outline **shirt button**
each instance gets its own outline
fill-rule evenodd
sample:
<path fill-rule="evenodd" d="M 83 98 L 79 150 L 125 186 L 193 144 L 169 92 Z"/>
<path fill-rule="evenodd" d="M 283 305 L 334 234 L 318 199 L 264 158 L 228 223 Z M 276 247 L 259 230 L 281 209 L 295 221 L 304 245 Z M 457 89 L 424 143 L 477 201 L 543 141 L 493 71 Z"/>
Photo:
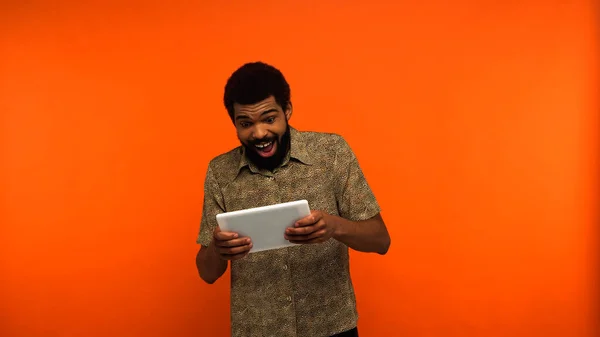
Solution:
<path fill-rule="evenodd" d="M 287 270 L 288 268 L 287 264 L 286 266 L 285 264 L 283 267 L 284 270 Z"/>
<path fill-rule="evenodd" d="M 287 301 L 291 301 L 290 302 L 292 301 L 292 297 L 291 296 L 287 296 L 286 300 L 287 298 Z"/>

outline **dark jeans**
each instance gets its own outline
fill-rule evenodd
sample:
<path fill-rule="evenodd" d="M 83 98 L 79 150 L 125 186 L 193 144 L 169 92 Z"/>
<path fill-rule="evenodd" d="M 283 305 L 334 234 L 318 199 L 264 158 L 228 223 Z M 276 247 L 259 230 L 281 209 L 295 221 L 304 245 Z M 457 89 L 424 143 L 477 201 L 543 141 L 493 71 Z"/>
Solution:
<path fill-rule="evenodd" d="M 332 337 L 359 337 L 357 328 L 353 328 L 353 329 L 347 331 L 331 336 Z"/>

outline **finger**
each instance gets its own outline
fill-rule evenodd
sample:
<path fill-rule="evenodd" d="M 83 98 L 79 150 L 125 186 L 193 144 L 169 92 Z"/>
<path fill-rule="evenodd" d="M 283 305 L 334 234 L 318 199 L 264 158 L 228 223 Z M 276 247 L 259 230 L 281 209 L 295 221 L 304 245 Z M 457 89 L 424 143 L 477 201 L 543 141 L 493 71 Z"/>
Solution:
<path fill-rule="evenodd" d="M 240 254 L 244 254 L 248 252 L 249 252 L 252 247 L 252 243 L 248 245 L 233 247 L 226 247 L 228 248 L 220 247 L 218 248 L 219 252 L 219 254 L 226 257 L 229 256 L 229 257 L 234 256 Z"/>
<path fill-rule="evenodd" d="M 234 247 L 246 245 L 250 244 L 251 242 L 250 238 L 245 237 L 247 238 L 241 238 L 229 240 L 221 241 L 215 241 L 215 244 L 220 247 Z"/>
<path fill-rule="evenodd" d="M 288 241 L 292 242 L 290 243 L 305 244 L 318 243 L 325 242 L 325 230 L 322 230 L 317 232 L 310 235 L 299 237 L 295 237 Z"/>
<path fill-rule="evenodd" d="M 314 240 L 309 240 L 305 241 L 301 240 L 289 240 L 290 243 L 306 245 L 309 244 L 315 244 L 324 242 L 324 240 L 320 239 L 312 239 Z"/>
<path fill-rule="evenodd" d="M 313 211 L 310 215 L 299 220 L 295 223 L 295 227 L 299 227 L 308 226 L 313 224 L 321 220 L 322 216 L 321 212 L 317 211 Z"/>
<path fill-rule="evenodd" d="M 325 228 L 326 226 L 325 222 L 322 220 L 317 221 L 319 222 L 312 224 L 314 225 L 299 227 L 291 227 L 287 229 L 286 230 L 285 234 L 294 235 L 308 235 L 312 233 Z"/>
<path fill-rule="evenodd" d="M 222 247 L 218 247 L 219 251 L 219 253 L 223 256 L 227 257 L 228 256 L 234 256 L 239 254 L 243 254 L 249 251 L 252 247 L 252 243 L 246 245 L 234 247 L 228 247 L 226 248 Z"/>
<path fill-rule="evenodd" d="M 308 235 L 320 229 L 318 226 L 314 225 L 315 226 L 309 226 L 294 228 L 287 228 L 285 234 L 291 236 L 303 236 Z"/>
<path fill-rule="evenodd" d="M 284 235 L 285 239 L 293 243 L 303 242 L 305 243 L 309 241 L 310 241 L 318 240 L 325 236 L 326 232 L 325 228 L 320 230 L 316 231 L 307 235 Z"/>
<path fill-rule="evenodd" d="M 250 253 L 248 252 L 242 252 L 244 253 L 234 254 L 221 254 L 219 255 L 222 260 L 230 261 L 231 260 L 237 260 L 245 257 Z"/>
<path fill-rule="evenodd" d="M 227 232 L 219 231 L 214 234 L 214 236 L 215 240 L 220 241 L 225 241 L 235 239 L 239 237 L 239 236 L 237 233 L 233 232 Z"/>

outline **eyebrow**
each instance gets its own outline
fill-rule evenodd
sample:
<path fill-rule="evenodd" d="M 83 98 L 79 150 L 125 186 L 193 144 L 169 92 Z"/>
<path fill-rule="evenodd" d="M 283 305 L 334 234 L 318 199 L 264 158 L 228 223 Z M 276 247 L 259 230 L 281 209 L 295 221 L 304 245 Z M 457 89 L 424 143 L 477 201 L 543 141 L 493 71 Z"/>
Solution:
<path fill-rule="evenodd" d="M 278 110 L 274 108 L 270 108 L 262 112 L 260 116 L 263 116 L 270 113 L 277 112 Z M 241 119 L 248 119 L 250 118 L 246 115 L 239 115 L 234 119 L 238 120 Z"/>

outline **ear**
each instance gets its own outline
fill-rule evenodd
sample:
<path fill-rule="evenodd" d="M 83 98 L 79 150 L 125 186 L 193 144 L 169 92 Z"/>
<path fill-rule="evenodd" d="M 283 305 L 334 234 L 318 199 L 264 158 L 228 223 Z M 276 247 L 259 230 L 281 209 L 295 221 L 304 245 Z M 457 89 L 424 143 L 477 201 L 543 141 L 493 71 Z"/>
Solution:
<path fill-rule="evenodd" d="M 287 108 L 284 113 L 285 113 L 286 119 L 289 121 L 292 115 L 293 109 L 292 103 L 290 102 L 289 101 Z"/>

